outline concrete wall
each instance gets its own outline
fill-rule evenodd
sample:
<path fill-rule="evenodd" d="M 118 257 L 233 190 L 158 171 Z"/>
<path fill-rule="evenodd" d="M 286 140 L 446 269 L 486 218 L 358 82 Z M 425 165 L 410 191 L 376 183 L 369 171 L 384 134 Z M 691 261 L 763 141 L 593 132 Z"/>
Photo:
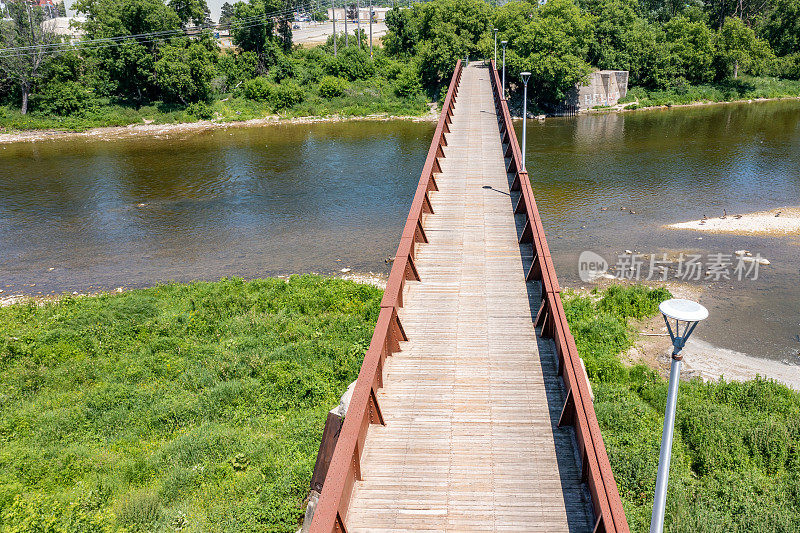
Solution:
<path fill-rule="evenodd" d="M 596 106 L 612 106 L 617 104 L 619 100 L 627 94 L 628 80 L 628 71 L 601 70 L 591 73 L 586 85 L 579 86 L 572 90 L 568 96 L 566 104 L 577 107 L 579 112 L 588 110 Z"/>

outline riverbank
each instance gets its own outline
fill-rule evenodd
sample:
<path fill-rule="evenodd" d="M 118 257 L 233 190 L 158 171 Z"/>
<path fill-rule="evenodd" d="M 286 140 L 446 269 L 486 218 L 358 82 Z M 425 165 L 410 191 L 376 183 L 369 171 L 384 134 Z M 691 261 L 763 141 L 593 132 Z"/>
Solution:
<path fill-rule="evenodd" d="M 797 531 L 800 526 L 800 502 L 795 497 L 800 465 L 797 460 L 800 394 L 779 383 L 763 379 L 705 382 L 695 379 L 679 383 L 679 406 L 676 414 L 669 496 L 665 515 L 665 530 L 683 533 L 710 533 L 720 531 L 764 531 L 763 523 L 772 523 L 779 531 Z M 658 303 L 671 295 L 663 289 L 650 289 L 639 285 L 623 287 L 617 286 L 580 295 L 565 295 L 565 310 L 579 351 L 584 359 L 594 393 L 594 408 L 631 531 L 645 531 L 649 527 L 668 381 L 659 373 L 641 364 L 630 366 L 618 355 L 634 343 L 634 325 L 641 320 L 658 319 Z"/>
<path fill-rule="evenodd" d="M 742 382 L 759 378 L 769 379 L 800 392 L 800 351 L 793 360 L 778 361 L 723 348 L 701 340 L 702 330 L 687 342 L 681 376 L 685 380 L 698 378 L 704 381 L 717 381 L 721 380 Z M 662 316 L 657 313 L 651 316 L 630 319 L 629 324 L 633 334 L 630 345 L 620 355 L 621 360 L 628 365 L 643 364 L 656 371 L 665 379 L 669 378 L 672 345 Z M 704 289 L 695 285 L 673 283 L 663 285 L 675 298 L 684 298 L 702 302 Z M 583 288 L 566 290 L 585 298 L 596 299 L 611 287 L 618 286 L 619 280 L 602 280 L 598 285 L 598 293 Z"/>
<path fill-rule="evenodd" d="M 295 117 L 275 115 L 265 117 L 239 120 L 201 120 L 193 122 L 183 122 L 162 124 L 148 123 L 140 123 L 123 126 L 115 126 L 91 128 L 84 131 L 76 131 L 53 129 L 35 129 L 4 132 L 0 129 L 0 145 L 5 144 L 79 138 L 106 141 L 143 137 L 162 138 L 167 139 L 173 136 L 219 129 L 242 128 L 282 125 L 368 121 L 390 121 L 397 120 L 419 122 L 435 122 L 439 119 L 436 104 L 429 104 L 427 113 L 420 115 L 394 115 L 383 113 L 363 115 L 336 115 Z"/>

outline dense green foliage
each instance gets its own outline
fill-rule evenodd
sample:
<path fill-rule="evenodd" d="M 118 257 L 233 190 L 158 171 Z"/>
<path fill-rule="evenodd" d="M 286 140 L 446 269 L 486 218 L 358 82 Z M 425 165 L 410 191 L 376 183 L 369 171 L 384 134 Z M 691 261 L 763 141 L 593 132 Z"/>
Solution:
<path fill-rule="evenodd" d="M 281 0 L 247 0 L 223 5 L 222 21 L 229 26 L 235 50 L 222 51 L 209 30 L 182 34 L 187 25 L 207 22 L 208 10 L 204 0 L 79 0 L 75 7 L 88 17 L 83 26 L 87 39 L 129 37 L 112 46 L 80 45 L 67 52 L 0 56 L 0 106 L 4 105 L 2 124 L 12 128 L 58 127 L 79 129 L 99 125 L 136 123 L 145 118 L 159 122 L 208 118 L 226 120 L 261 117 L 270 114 L 422 114 L 427 100 L 440 97 L 457 58 L 486 58 L 494 56 L 494 27 L 499 41 L 507 40 L 506 63 L 510 92 L 519 93 L 519 72 L 531 71 L 530 98 L 543 110 L 557 105 L 594 69 L 628 69 L 633 96 L 643 96 L 639 104 L 746 98 L 759 91 L 725 89 L 744 79 L 771 86 L 769 93 L 797 96 L 796 86 L 785 80 L 800 80 L 800 0 L 767 0 L 760 2 L 682 4 L 661 0 L 551 0 L 542 5 L 526 0 L 496 6 L 484 0 L 434 0 L 391 10 L 387 16 L 388 33 L 372 58 L 367 52 L 365 29 L 348 40 L 339 34 L 334 51 L 332 36 L 324 46 L 307 50 L 292 45 L 291 3 Z M 1 24 L 0 41 L 7 46 L 46 44 L 54 36 L 31 31 L 25 11 L 13 7 L 23 0 L 11 0 L 12 20 Z M 11 110 L 23 103 L 23 115 L 30 95 L 33 118 L 22 119 Z M 164 116 L 141 113 L 141 108 L 158 109 Z"/>
<path fill-rule="evenodd" d="M 665 530 L 673 532 L 791 532 L 800 530 L 800 394 L 772 381 L 757 379 L 745 382 L 682 382 L 680 386 L 667 506 Z M 663 289 L 652 290 L 636 287 L 610 287 L 607 291 L 585 296 L 565 295 L 564 306 L 579 351 L 585 362 L 595 394 L 595 409 L 632 532 L 648 531 L 658 461 L 667 384 L 657 373 L 643 366 L 627 367 L 618 358 L 619 352 L 631 346 L 635 337 L 626 319 L 657 314 L 657 304 L 670 295 Z"/>
<path fill-rule="evenodd" d="M 433 92 L 447 79 L 448 69 L 457 58 L 494 56 L 493 28 L 498 28 L 497 41 L 507 40 L 506 67 L 512 90 L 519 90 L 519 73 L 526 70 L 532 72 L 530 92 L 535 103 L 546 108 L 562 101 L 575 84 L 584 80 L 592 68 L 630 70 L 630 85 L 650 91 L 680 91 L 693 84 L 706 85 L 739 78 L 740 74 L 800 79 L 800 50 L 797 14 L 800 10 L 800 0 L 768 0 L 756 6 L 744 3 L 738 8 L 731 3 L 679 4 L 657 0 L 550 0 L 542 6 L 528 1 L 509 2 L 496 9 L 481 0 L 435 0 L 411 9 L 391 12 L 387 20 L 390 31 L 385 40 L 387 51 L 415 63 L 422 74 L 422 82 Z M 502 49 L 499 45 L 498 59 L 502 59 Z"/>
<path fill-rule="evenodd" d="M 54 304 L 19 304 L 0 309 L 0 444 L 0 531 L 11 533 L 130 531 L 296 531 L 327 412 L 357 374 L 377 316 L 381 292 L 373 287 L 315 276 L 289 278 L 163 286 L 116 295 L 82 298 L 66 297 Z"/>

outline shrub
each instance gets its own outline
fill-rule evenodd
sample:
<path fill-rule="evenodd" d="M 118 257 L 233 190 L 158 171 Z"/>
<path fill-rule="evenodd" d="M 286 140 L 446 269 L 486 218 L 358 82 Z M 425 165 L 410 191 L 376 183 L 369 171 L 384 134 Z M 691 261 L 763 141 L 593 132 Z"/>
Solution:
<path fill-rule="evenodd" d="M 70 81 L 55 81 L 45 85 L 44 89 L 35 99 L 35 110 L 40 114 L 66 116 L 72 115 L 81 116 L 96 106 L 96 99 L 92 90 L 81 83 Z"/>
<path fill-rule="evenodd" d="M 373 62 L 366 51 L 355 47 L 349 47 L 340 52 L 337 58 L 332 61 L 328 66 L 329 74 L 347 79 L 351 81 L 367 79 L 371 77 L 375 74 L 375 66 Z"/>
<path fill-rule="evenodd" d="M 186 107 L 186 112 L 191 115 L 202 119 L 209 120 L 214 117 L 214 110 L 212 106 L 206 102 L 200 102 L 192 103 Z"/>
<path fill-rule="evenodd" d="M 272 89 L 269 100 L 276 110 L 280 110 L 292 107 L 302 102 L 305 95 L 303 89 L 294 82 L 286 82 Z"/>
<path fill-rule="evenodd" d="M 330 99 L 343 95 L 346 87 L 346 83 L 343 79 L 333 76 L 324 76 L 320 82 L 319 87 L 319 93 L 323 98 Z"/>
<path fill-rule="evenodd" d="M 245 81 L 242 85 L 242 93 L 245 98 L 258 101 L 266 101 L 270 100 L 272 90 L 272 86 L 266 78 L 262 77 L 258 77 Z"/>
<path fill-rule="evenodd" d="M 422 86 L 420 82 L 419 74 L 415 67 L 407 66 L 401 70 L 394 82 L 395 92 L 398 96 L 406 98 L 418 95 L 422 90 Z"/>

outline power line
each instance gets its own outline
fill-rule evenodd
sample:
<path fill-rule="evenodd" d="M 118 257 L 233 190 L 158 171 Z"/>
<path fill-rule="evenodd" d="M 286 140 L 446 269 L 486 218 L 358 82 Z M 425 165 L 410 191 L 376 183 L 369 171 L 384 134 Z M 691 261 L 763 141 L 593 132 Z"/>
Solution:
<path fill-rule="evenodd" d="M 189 35 L 208 30 L 217 29 L 223 30 L 228 29 L 244 29 L 261 25 L 265 23 L 265 18 L 281 17 L 299 10 L 306 11 L 310 10 L 307 3 L 259 15 L 222 24 L 204 25 L 188 27 L 175 30 L 168 30 L 138 34 L 117 36 L 80 41 L 76 43 L 56 43 L 18 47 L 0 48 L 0 58 L 7 57 L 19 57 L 33 55 L 40 53 L 55 53 L 62 51 L 75 49 L 79 47 L 85 50 L 89 50 L 117 46 L 127 41 L 133 40 L 142 44 L 154 42 L 163 39 L 183 35 Z"/>

